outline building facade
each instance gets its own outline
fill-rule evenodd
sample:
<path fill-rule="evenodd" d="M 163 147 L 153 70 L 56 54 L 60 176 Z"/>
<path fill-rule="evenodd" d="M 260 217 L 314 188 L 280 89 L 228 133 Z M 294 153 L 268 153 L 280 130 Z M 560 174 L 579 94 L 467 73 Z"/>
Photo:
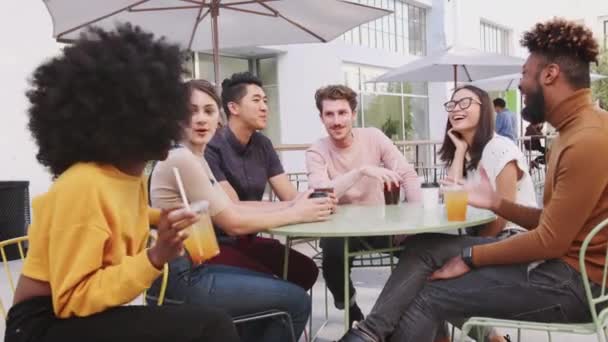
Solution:
<path fill-rule="evenodd" d="M 262 78 L 269 96 L 271 112 L 267 133 L 275 144 L 306 144 L 325 135 L 314 102 L 314 91 L 321 86 L 338 83 L 346 84 L 359 91 L 358 125 L 379 127 L 395 140 L 437 140 L 443 138 L 447 116 L 442 106 L 450 94 L 450 83 L 411 83 L 376 84 L 367 82 L 384 72 L 452 45 L 461 45 L 501 54 L 525 57 L 527 53 L 518 45 L 521 34 L 535 23 L 558 16 L 581 21 L 592 28 L 600 44 L 606 46 L 608 39 L 608 0 L 539 0 L 535 1 L 513 0 L 351 0 L 362 4 L 390 9 L 392 14 L 354 29 L 330 43 L 255 47 L 223 51 L 221 62 L 222 78 L 239 71 L 252 71 Z M 36 66 L 59 51 L 60 46 L 52 40 L 52 22 L 42 0 L 22 0 L 0 2 L 0 25 L 5 51 L 0 55 L 2 116 L 5 120 L 1 129 L 0 180 L 30 180 L 32 195 L 45 191 L 51 180 L 48 174 L 35 160 L 36 149 L 26 128 L 27 101 L 24 95 L 28 77 Z M 199 52 L 194 56 L 191 66 L 192 75 L 212 80 L 214 75 L 210 56 Z M 304 170 L 303 152 L 289 152 L 281 155 L 286 168 L 290 173 Z"/>

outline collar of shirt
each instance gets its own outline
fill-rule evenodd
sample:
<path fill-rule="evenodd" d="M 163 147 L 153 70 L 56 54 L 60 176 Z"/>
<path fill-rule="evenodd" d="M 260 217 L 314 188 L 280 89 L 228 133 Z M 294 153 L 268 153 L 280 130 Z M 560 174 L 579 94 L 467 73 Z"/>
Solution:
<path fill-rule="evenodd" d="M 221 133 L 227 141 L 234 151 L 241 155 L 245 154 L 248 150 L 252 143 L 255 137 L 256 131 L 252 134 L 248 143 L 246 144 L 242 144 L 235 135 L 230 129 L 230 128 L 226 126 L 221 131 Z"/>
<path fill-rule="evenodd" d="M 583 107 L 589 106 L 593 106 L 591 90 L 588 88 L 584 88 L 574 92 L 573 94 L 556 105 L 547 111 L 547 116 L 546 118 L 549 123 L 559 131 L 568 126 L 568 124 L 574 122 Z"/>

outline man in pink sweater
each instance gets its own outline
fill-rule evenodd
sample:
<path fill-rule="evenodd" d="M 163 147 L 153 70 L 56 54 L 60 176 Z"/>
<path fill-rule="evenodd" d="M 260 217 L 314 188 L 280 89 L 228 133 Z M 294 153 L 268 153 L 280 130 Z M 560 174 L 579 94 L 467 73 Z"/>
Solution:
<path fill-rule="evenodd" d="M 309 186 L 314 188 L 333 187 L 340 204 L 384 205 L 383 186 L 400 186 L 408 202 L 418 202 L 421 198 L 420 184 L 416 172 L 388 137 L 376 128 L 353 128 L 356 118 L 357 94 L 350 88 L 340 85 L 332 85 L 318 89 L 315 95 L 316 105 L 319 110 L 321 120 L 327 131 L 328 137 L 320 139 L 307 150 L 306 157 Z M 344 309 L 344 274 L 343 269 L 344 259 L 343 242 L 342 238 L 323 238 L 320 243 L 323 250 L 322 271 L 328 287 L 334 297 L 335 305 L 338 309 Z M 366 245 L 376 248 L 388 247 L 389 241 L 386 237 L 362 237 L 349 239 L 350 252 L 364 250 Z M 355 290 L 349 278 L 350 312 L 350 322 L 363 320 L 363 315 L 355 300 Z"/>

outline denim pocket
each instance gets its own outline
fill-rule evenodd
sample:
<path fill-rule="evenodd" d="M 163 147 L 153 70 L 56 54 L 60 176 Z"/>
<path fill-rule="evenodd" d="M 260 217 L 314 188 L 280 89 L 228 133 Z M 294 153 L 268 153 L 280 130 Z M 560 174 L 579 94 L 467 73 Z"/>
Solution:
<path fill-rule="evenodd" d="M 554 323 L 569 323 L 569 320 L 562 307 L 563 306 L 559 304 L 555 304 L 549 306 L 525 312 L 515 315 L 511 318 L 513 319 L 525 321 L 545 322 Z"/>
<path fill-rule="evenodd" d="M 565 288 L 572 284 L 575 271 L 567 264 L 560 260 L 555 259 L 551 260 L 548 260 L 535 267 L 528 271 L 528 280 L 531 285 L 538 288 L 554 291 L 566 290 Z"/>

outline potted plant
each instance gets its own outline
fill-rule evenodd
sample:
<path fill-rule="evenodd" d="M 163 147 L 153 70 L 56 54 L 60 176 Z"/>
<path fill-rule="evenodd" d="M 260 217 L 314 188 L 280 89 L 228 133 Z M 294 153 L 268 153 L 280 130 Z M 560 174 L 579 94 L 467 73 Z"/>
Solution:
<path fill-rule="evenodd" d="M 386 121 L 383 124 L 381 128 L 385 135 L 391 139 L 398 139 L 398 135 L 399 123 L 398 121 L 393 119 L 389 116 Z"/>

